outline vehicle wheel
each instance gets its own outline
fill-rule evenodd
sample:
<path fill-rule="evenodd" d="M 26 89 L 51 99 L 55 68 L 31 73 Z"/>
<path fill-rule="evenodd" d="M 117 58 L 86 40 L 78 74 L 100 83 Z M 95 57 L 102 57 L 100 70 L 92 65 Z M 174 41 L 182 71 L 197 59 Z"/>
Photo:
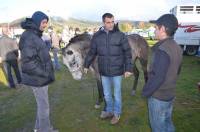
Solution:
<path fill-rule="evenodd" d="M 196 55 L 198 51 L 198 47 L 196 46 L 188 46 L 187 45 L 186 50 L 187 55 L 191 56 Z"/>

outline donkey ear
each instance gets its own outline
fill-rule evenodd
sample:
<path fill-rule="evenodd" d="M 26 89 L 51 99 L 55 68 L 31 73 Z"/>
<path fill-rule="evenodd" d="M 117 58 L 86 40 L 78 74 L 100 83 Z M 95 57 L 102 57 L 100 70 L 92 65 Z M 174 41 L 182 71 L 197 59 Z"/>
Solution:
<path fill-rule="evenodd" d="M 118 24 L 118 21 L 114 26 L 114 27 L 116 31 L 120 31 Z"/>

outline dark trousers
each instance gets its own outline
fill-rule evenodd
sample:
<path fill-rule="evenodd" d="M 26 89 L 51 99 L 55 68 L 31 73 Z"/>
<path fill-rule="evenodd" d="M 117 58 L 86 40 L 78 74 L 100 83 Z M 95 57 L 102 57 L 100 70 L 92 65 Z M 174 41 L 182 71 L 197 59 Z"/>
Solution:
<path fill-rule="evenodd" d="M 4 64 L 4 69 L 7 75 L 7 79 L 10 87 L 13 88 L 15 87 L 15 84 L 12 76 L 12 72 L 11 68 L 13 68 L 14 71 L 17 79 L 18 84 L 19 83 L 21 83 L 21 75 L 19 69 L 17 60 L 6 60 L 8 61 L 4 61 L 3 66 Z"/>

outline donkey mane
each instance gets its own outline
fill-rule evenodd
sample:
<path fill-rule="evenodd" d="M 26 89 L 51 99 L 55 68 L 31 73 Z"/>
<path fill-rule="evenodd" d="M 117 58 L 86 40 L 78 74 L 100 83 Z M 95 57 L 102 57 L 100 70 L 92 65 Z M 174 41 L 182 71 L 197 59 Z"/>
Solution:
<path fill-rule="evenodd" d="M 69 44 L 74 43 L 81 41 L 90 40 L 91 39 L 91 35 L 87 34 L 88 33 L 85 33 L 77 35 L 69 40 Z"/>

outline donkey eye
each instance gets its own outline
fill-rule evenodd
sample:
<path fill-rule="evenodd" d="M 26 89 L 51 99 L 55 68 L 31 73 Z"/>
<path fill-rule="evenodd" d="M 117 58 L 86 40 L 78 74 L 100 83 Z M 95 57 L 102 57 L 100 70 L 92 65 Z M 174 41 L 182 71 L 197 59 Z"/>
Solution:
<path fill-rule="evenodd" d="M 72 55 L 73 53 L 74 52 L 70 50 L 66 52 L 68 55 Z"/>

